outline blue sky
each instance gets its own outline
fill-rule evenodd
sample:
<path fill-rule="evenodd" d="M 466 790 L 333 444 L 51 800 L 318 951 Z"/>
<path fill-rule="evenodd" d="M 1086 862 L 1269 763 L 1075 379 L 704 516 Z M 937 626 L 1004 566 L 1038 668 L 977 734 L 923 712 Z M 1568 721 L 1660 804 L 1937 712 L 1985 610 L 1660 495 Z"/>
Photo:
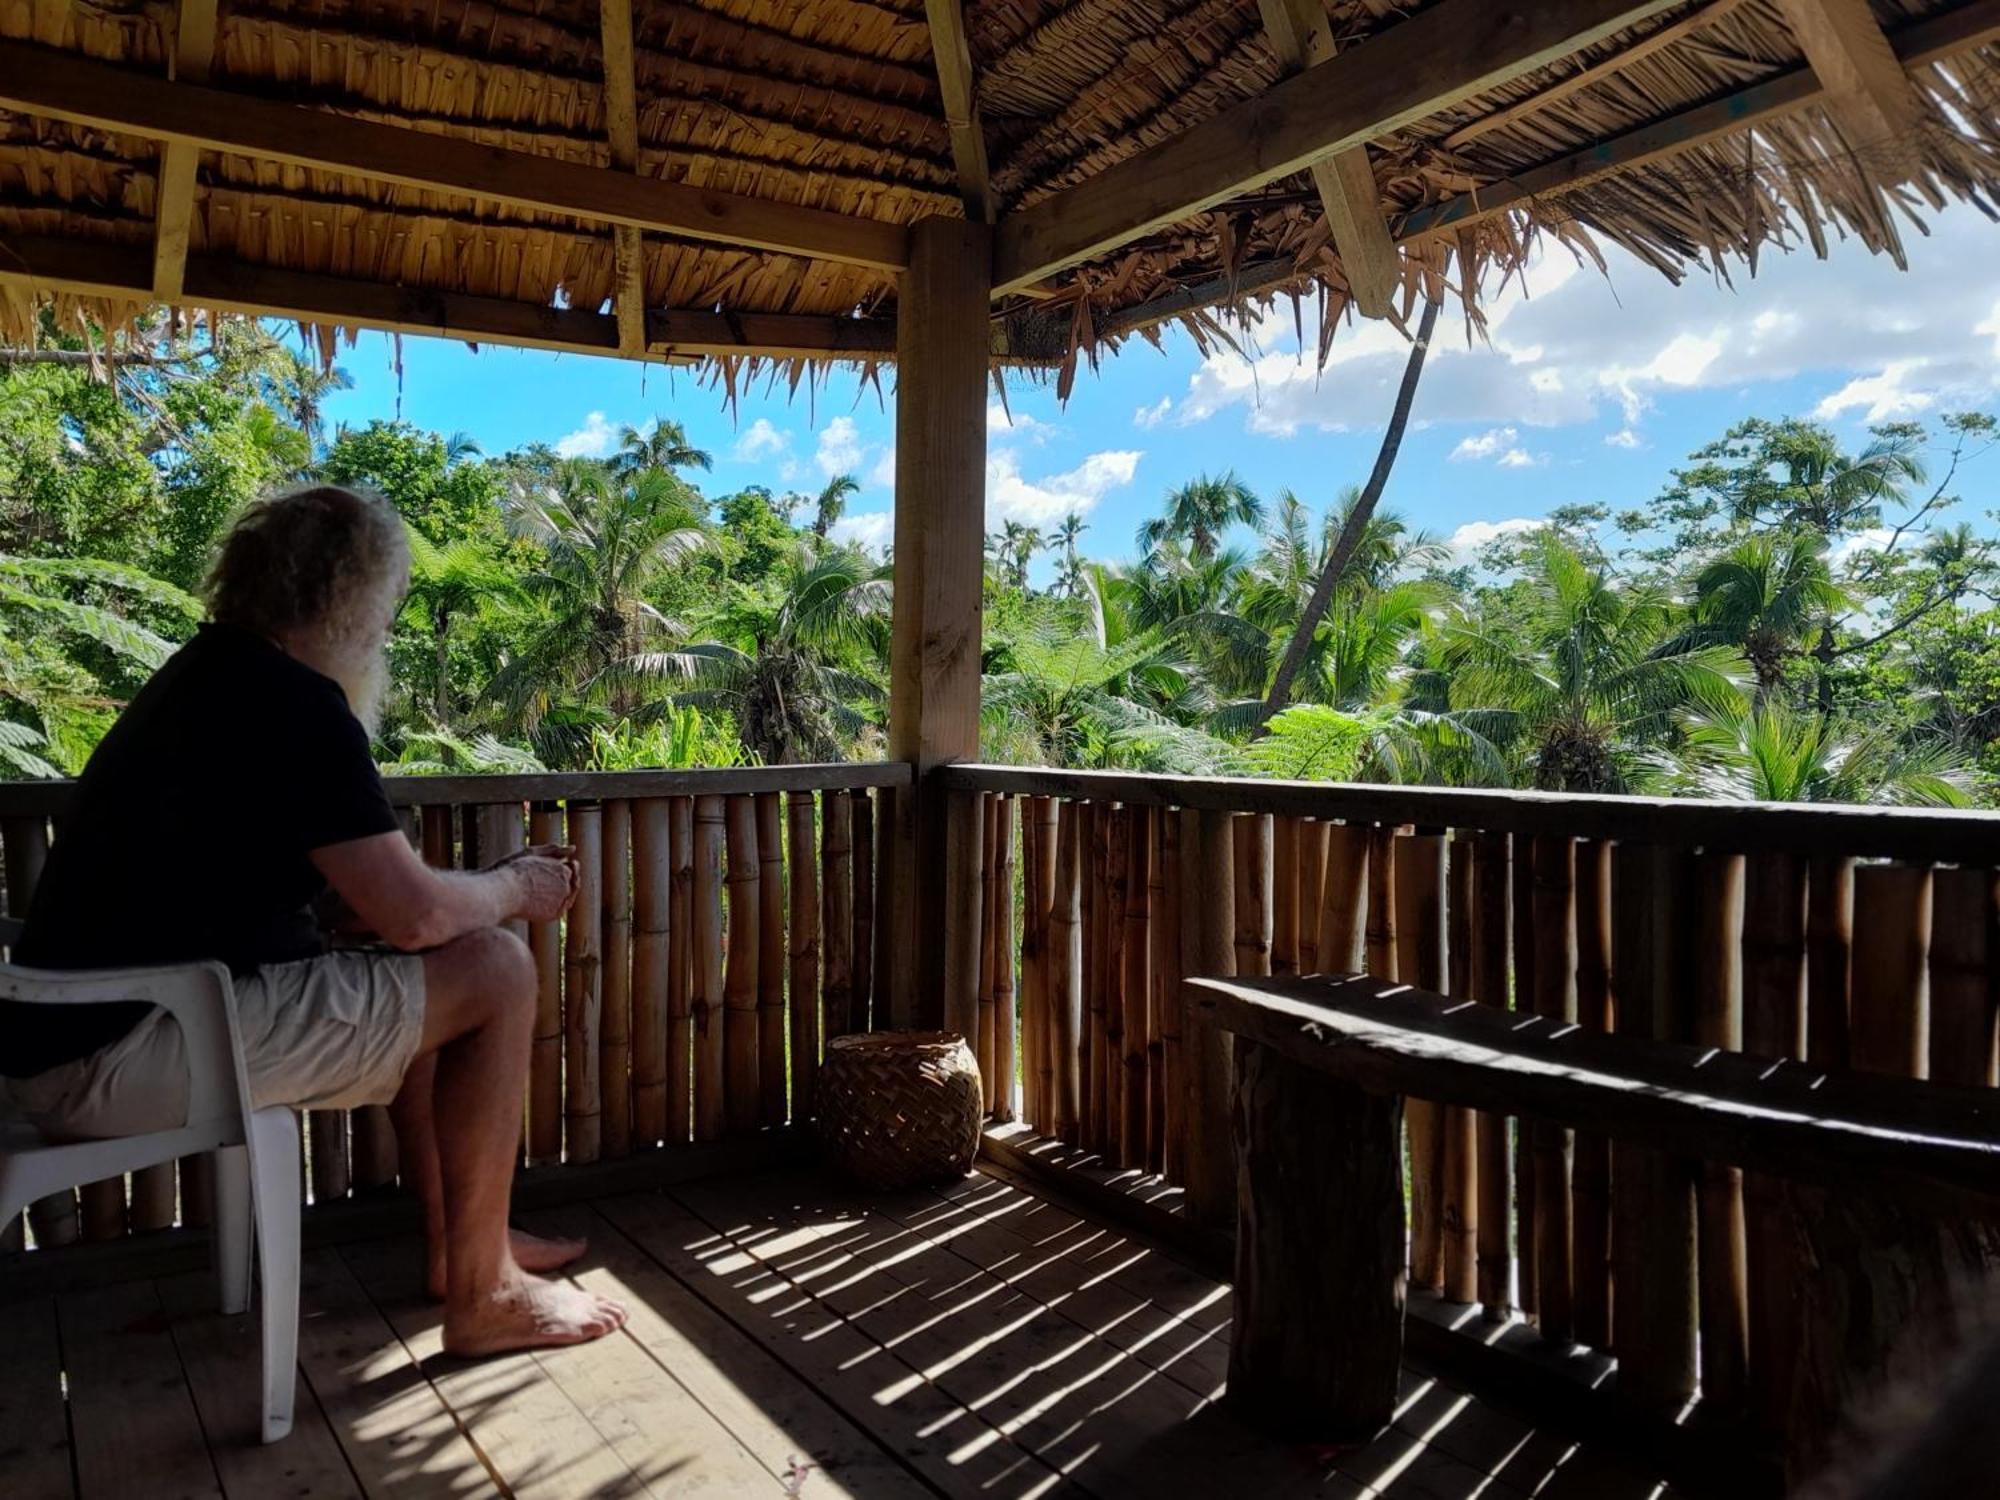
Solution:
<path fill-rule="evenodd" d="M 1646 505 L 1686 454 L 1743 416 L 1817 416 L 1858 442 L 1871 422 L 1993 404 L 2000 381 L 2000 228 L 1962 207 L 1908 231 L 1910 273 L 1852 243 L 1836 243 L 1829 258 L 1766 253 L 1755 278 L 1733 266 L 1734 285 L 1697 275 L 1677 287 L 1622 252 L 1607 248 L 1608 277 L 1556 246 L 1489 300 L 1487 339 L 1469 341 L 1449 306 L 1386 502 L 1419 527 L 1472 548 L 1495 528 L 1531 521 L 1561 503 L 1603 501 L 1615 510 Z M 1178 331 L 1157 351 L 1137 339 L 1078 383 L 1065 407 L 1047 384 L 1009 378 L 1011 426 L 995 401 L 989 411 L 988 528 L 1008 518 L 1049 525 L 1073 508 L 1086 514 L 1093 556 L 1129 557 L 1137 527 L 1175 484 L 1199 472 L 1233 468 L 1267 498 L 1289 487 L 1316 510 L 1367 474 L 1405 357 L 1400 337 L 1382 325 L 1343 327 L 1324 373 L 1299 358 L 1289 304 L 1282 304 L 1241 350 L 1201 352 Z M 389 339 L 368 334 L 341 360 L 357 385 L 328 404 L 331 420 L 352 423 L 398 414 L 430 428 L 471 433 L 489 454 L 538 440 L 575 452 L 606 452 L 620 427 L 670 415 L 717 458 L 702 487 L 718 495 L 750 483 L 812 491 L 832 472 L 853 471 L 864 487 L 844 528 L 868 543 L 888 537 L 894 412 L 850 374 L 837 372 L 812 395 L 747 394 L 733 411 L 697 375 L 593 358 L 405 339 L 400 383 Z M 1966 479 L 1964 519 L 1983 520 L 1993 458 Z"/>

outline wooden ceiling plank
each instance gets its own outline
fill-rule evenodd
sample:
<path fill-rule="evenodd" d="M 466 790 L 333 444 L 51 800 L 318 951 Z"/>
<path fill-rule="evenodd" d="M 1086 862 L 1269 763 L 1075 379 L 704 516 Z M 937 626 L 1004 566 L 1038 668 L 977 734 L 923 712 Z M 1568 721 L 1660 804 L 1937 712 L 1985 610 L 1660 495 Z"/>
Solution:
<path fill-rule="evenodd" d="M 633 15 L 631 0 L 603 0 L 600 6 L 605 115 L 613 169 L 632 173 L 638 166 L 639 136 Z M 622 224 L 613 227 L 614 307 L 618 325 L 621 355 L 632 359 L 644 355 L 646 343 L 642 232 L 634 226 Z"/>
<path fill-rule="evenodd" d="M 1777 0 L 1777 8 L 1794 34 L 1852 148 L 1891 157 L 1909 157 L 1910 138 L 1922 114 L 1917 97 L 1884 32 L 1876 22 L 1866 0 Z"/>
<path fill-rule="evenodd" d="M 968 219 L 990 224 L 997 217 L 984 134 L 977 107 L 972 59 L 960 0 L 924 0 L 947 127 Z"/>
<path fill-rule="evenodd" d="M 1365 42 L 1108 169 L 1001 219 L 996 229 L 994 294 L 1008 293 L 1264 184 L 1303 170 L 1316 160 L 1362 144 L 1536 69 L 1668 9 L 1681 0 L 1545 0 L 1531 6 L 1495 6 L 1484 0 L 1441 0 Z"/>
<path fill-rule="evenodd" d="M 1387 316 L 1401 278 L 1399 257 L 1388 230 L 1366 145 L 1350 148 L 1312 163 L 1311 172 L 1355 306 L 1365 317 L 1380 318 Z M 1266 36 L 1275 54 L 1290 72 L 1316 67 L 1335 57 L 1336 45 L 1323 0 L 1259 0 Z"/>
<path fill-rule="evenodd" d="M 166 141 L 160 147 L 155 188 L 155 227 L 153 292 L 158 301 L 171 304 L 179 300 L 191 237 L 200 148 L 186 141 Z M 175 50 L 170 76 L 193 83 L 205 83 L 210 76 L 217 30 L 217 0 L 180 0 L 177 10 Z"/>
<path fill-rule="evenodd" d="M 708 241 L 894 271 L 907 259 L 907 231 L 900 225 L 683 185 L 424 131 L 142 74 L 60 50 L 6 40 L 0 43 L 0 107 L 132 134 L 486 201 Z"/>

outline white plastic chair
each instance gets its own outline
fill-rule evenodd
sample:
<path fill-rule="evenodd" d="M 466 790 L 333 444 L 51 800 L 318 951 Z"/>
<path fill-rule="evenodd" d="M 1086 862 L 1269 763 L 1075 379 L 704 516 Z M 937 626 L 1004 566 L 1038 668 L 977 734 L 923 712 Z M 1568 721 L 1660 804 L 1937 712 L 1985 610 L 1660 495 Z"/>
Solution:
<path fill-rule="evenodd" d="M 260 1260 L 263 1387 L 262 1439 L 269 1444 L 289 1434 L 293 1420 L 296 1377 L 300 1227 L 300 1137 L 296 1117 L 288 1106 L 252 1111 L 229 971 L 218 963 L 174 967 L 50 972 L 0 964 L 0 998 L 50 1005 L 142 1000 L 165 1007 L 181 1026 L 189 1078 L 187 1121 L 182 1127 L 143 1135 L 52 1144 L 25 1122 L 0 1119 L 0 1225 L 46 1194 L 204 1152 L 216 1154 L 214 1239 L 223 1313 L 240 1314 L 248 1308 L 253 1256 Z"/>

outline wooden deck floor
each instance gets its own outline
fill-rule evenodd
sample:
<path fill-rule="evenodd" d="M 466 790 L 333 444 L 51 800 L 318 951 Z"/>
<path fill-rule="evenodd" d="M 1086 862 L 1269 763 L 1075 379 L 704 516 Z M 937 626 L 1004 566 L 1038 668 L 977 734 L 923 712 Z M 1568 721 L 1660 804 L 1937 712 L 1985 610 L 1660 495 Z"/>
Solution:
<path fill-rule="evenodd" d="M 192 1274 L 0 1306 L 0 1493 L 13 1500 L 175 1497 L 670 1496 L 878 1497 L 1383 1496 L 1398 1500 L 1613 1500 L 1670 1493 L 1621 1462 L 1532 1429 L 1411 1366 L 1396 1423 L 1363 1447 L 1321 1451 L 1268 1443 L 1215 1403 L 1226 1369 L 1229 1291 L 1178 1262 L 984 1173 L 944 1192 L 866 1197 L 803 1170 L 724 1178 L 527 1216 L 530 1227 L 590 1235 L 593 1248 L 578 1280 L 624 1296 L 634 1313 L 626 1333 L 589 1347 L 471 1363 L 440 1355 L 437 1311 L 418 1297 L 416 1243 L 395 1239 L 308 1252 L 305 1265 L 297 1430 L 269 1449 L 251 1442 L 257 1368 L 254 1321 L 217 1316 L 210 1277 Z"/>

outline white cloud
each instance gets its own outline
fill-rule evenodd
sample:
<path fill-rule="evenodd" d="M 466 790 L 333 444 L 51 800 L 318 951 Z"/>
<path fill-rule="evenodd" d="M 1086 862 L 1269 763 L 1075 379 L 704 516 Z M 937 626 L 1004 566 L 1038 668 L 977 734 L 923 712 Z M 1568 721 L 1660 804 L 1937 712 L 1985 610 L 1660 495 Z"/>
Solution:
<path fill-rule="evenodd" d="M 850 416 L 834 417 L 818 435 L 814 461 L 823 475 L 829 478 L 841 473 L 854 472 L 862 466 L 868 448 L 861 438 L 856 424 Z"/>
<path fill-rule="evenodd" d="M 1158 402 L 1150 406 L 1143 406 L 1134 411 L 1134 425 L 1143 430 L 1148 430 L 1156 427 L 1168 417 L 1174 407 L 1171 396 L 1163 396 Z"/>
<path fill-rule="evenodd" d="M 1466 436 L 1449 454 L 1450 462 L 1465 462 L 1491 458 L 1508 450 L 1515 445 L 1518 434 L 1516 428 L 1510 426 L 1491 429 L 1483 433 Z"/>
<path fill-rule="evenodd" d="M 986 507 L 989 526 L 1012 519 L 1033 525 L 1049 525 L 1070 512 L 1087 513 L 1108 493 L 1132 482 L 1142 452 L 1134 450 L 1110 450 L 1093 453 L 1074 469 L 1035 481 L 1021 475 L 1018 456 L 1008 448 L 989 451 L 986 476 Z"/>
<path fill-rule="evenodd" d="M 750 462 L 784 453 L 789 449 L 790 436 L 776 428 L 768 418 L 759 417 L 736 440 L 732 448 L 732 456 L 740 461 Z"/>
<path fill-rule="evenodd" d="M 1517 517 L 1495 522 L 1474 521 L 1461 524 L 1445 541 L 1452 566 L 1464 566 L 1476 561 L 1482 549 L 1501 537 L 1535 530 L 1543 524 L 1541 520 Z"/>
<path fill-rule="evenodd" d="M 1836 567 L 1843 566 L 1851 562 L 1860 554 L 1866 552 L 1880 552 L 1895 534 L 1888 528 L 1870 528 L 1854 534 L 1842 540 L 1832 551 L 1831 562 Z"/>
<path fill-rule="evenodd" d="M 1865 420 L 1872 424 L 1917 414 L 1931 406 L 1934 398 L 1928 393 L 1909 388 L 1911 378 L 1921 367 L 1917 359 L 1891 361 L 1878 375 L 1856 378 L 1823 399 L 1815 409 L 1815 417 L 1831 421 L 1850 409 L 1865 408 Z"/>
<path fill-rule="evenodd" d="M 619 430 L 610 423 L 603 411 L 592 411 L 587 416 L 582 426 L 557 440 L 554 447 L 559 456 L 566 458 L 582 457 L 603 458 L 610 454 L 618 438 Z"/>
<path fill-rule="evenodd" d="M 1605 445 L 1623 449 L 1636 450 L 1642 446 L 1642 440 L 1636 428 L 1629 425 L 1607 435 L 1604 439 Z"/>
<path fill-rule="evenodd" d="M 1542 466 L 1548 462 L 1548 455 L 1532 453 L 1522 447 L 1516 446 L 1508 449 L 1501 454 L 1497 462 L 1502 468 L 1528 468 Z"/>
<path fill-rule="evenodd" d="M 846 543 L 854 543 L 879 554 L 889 545 L 893 538 L 893 513 L 888 510 L 846 514 L 830 528 L 830 534 L 833 540 Z"/>
<path fill-rule="evenodd" d="M 868 475 L 868 481 L 872 487 L 894 491 L 896 448 L 892 442 L 881 449 Z"/>

